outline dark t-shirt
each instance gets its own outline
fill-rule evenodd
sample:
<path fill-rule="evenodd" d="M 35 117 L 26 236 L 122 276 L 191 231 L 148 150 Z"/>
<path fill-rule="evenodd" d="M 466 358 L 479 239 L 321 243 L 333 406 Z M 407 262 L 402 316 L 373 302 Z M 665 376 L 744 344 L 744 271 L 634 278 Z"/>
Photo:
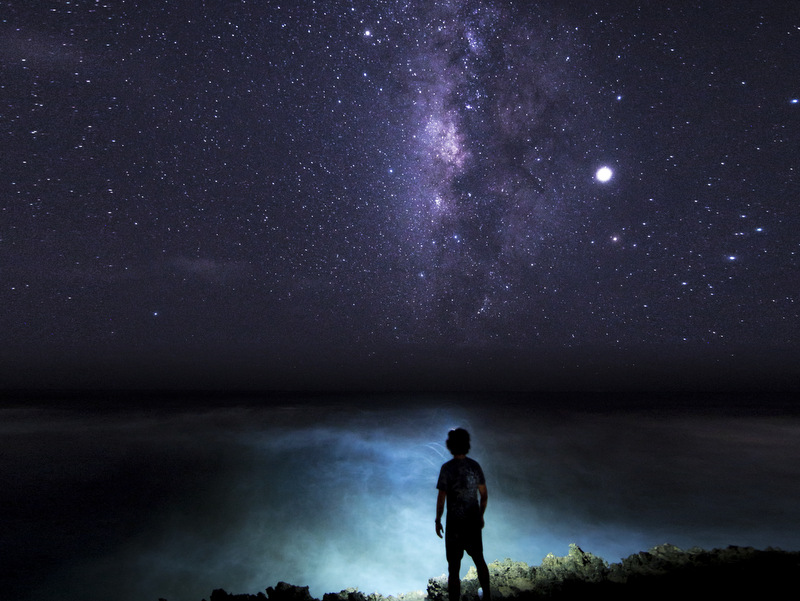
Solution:
<path fill-rule="evenodd" d="M 469 526 L 479 525 L 481 517 L 478 486 L 486 483 L 480 464 L 470 458 L 466 457 L 462 459 L 453 459 L 442 465 L 437 484 L 437 489 L 445 491 L 447 512 L 446 519 L 448 529 Z"/>

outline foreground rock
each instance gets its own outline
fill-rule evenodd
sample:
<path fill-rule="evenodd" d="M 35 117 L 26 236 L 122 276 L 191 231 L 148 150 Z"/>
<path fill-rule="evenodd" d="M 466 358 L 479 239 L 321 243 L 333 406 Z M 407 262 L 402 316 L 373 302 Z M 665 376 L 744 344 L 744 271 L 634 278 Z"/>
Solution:
<path fill-rule="evenodd" d="M 663 600 L 679 598 L 723 598 L 727 600 L 779 598 L 795 588 L 800 575 L 800 552 L 789 552 L 771 549 L 759 550 L 748 547 L 732 547 L 708 551 L 696 548 L 684 551 L 672 545 L 666 544 L 625 558 L 619 563 L 609 564 L 604 560 L 571 544 L 568 555 L 561 557 L 548 554 L 539 566 L 530 567 L 526 564 L 508 559 L 489 564 L 494 599 L 521 600 L 590 598 L 597 595 L 612 595 L 617 600 Z M 397 597 L 385 597 L 376 593 L 367 595 L 355 589 L 325 594 L 323 601 L 448 601 L 446 576 L 428 580 L 427 595 L 421 591 Z M 307 588 L 281 582 L 256 595 L 231 595 L 220 589 L 213 592 L 209 601 L 316 601 Z M 467 601 L 479 600 L 477 575 L 473 566 L 462 583 L 462 596 Z"/>

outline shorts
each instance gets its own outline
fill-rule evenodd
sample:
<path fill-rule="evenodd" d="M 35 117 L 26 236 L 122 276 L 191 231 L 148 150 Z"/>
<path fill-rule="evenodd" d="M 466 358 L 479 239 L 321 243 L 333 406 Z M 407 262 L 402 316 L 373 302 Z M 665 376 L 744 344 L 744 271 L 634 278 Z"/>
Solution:
<path fill-rule="evenodd" d="M 461 560 L 465 551 L 470 557 L 474 558 L 483 556 L 482 540 L 482 531 L 479 525 L 467 528 L 455 528 L 448 526 L 445 533 L 446 553 L 448 563 Z"/>

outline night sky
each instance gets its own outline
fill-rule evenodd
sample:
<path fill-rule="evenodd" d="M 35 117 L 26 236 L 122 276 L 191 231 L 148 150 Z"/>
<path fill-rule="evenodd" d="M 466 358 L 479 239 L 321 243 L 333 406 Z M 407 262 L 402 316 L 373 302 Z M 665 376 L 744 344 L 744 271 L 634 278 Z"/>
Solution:
<path fill-rule="evenodd" d="M 197 2 L 76 1 L 2 2 L 0 14 L 0 353 L 3 387 L 137 386 L 262 387 L 474 387 L 654 386 L 796 385 L 798 348 L 798 142 L 800 131 L 800 6 L 795 2 L 575 2 L 310 0 Z"/>

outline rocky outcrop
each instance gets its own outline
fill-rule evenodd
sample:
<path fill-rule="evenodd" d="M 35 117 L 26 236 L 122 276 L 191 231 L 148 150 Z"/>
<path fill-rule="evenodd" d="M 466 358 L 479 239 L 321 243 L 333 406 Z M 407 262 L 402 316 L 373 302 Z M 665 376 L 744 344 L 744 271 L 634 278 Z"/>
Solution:
<path fill-rule="evenodd" d="M 608 582 L 624 593 L 625 600 L 652 591 L 651 598 L 656 600 L 690 596 L 696 598 L 722 598 L 732 600 L 781 598 L 790 590 L 794 589 L 800 573 L 800 553 L 773 549 L 759 550 L 749 547 L 731 547 L 709 551 L 698 548 L 694 548 L 684 551 L 673 545 L 666 544 L 628 557 L 610 567 Z"/>
<path fill-rule="evenodd" d="M 295 586 L 284 582 L 280 582 L 274 587 L 266 588 L 266 595 L 260 592 L 254 595 L 242 594 L 231 594 L 221 589 L 213 591 L 209 601 L 320 601 L 310 596 L 309 587 Z M 425 601 L 425 592 L 419 591 L 400 595 L 396 597 L 392 596 L 385 597 L 379 593 L 366 594 L 355 588 L 349 588 L 336 593 L 327 593 L 323 595 L 322 601 Z M 158 601 L 167 601 L 162 598 Z"/>
<path fill-rule="evenodd" d="M 566 583 L 578 582 L 583 583 L 600 583 L 608 577 L 609 566 L 603 559 L 590 553 L 586 553 L 576 545 L 570 545 L 568 555 L 561 557 L 549 553 L 543 560 L 540 566 L 530 567 L 525 563 L 507 559 L 489 564 L 490 579 L 493 597 L 497 599 L 512 599 L 533 596 L 548 596 L 563 588 Z M 462 582 L 462 597 L 467 601 L 478 601 L 478 586 L 477 573 L 473 565 Z M 428 600 L 433 601 L 448 601 L 447 586 L 447 577 L 441 577 L 429 580 L 428 588 Z"/>
<path fill-rule="evenodd" d="M 323 601 L 425 601 L 425 595 L 423 591 L 419 591 L 403 594 L 396 597 L 393 596 L 385 597 L 377 593 L 365 594 L 353 588 L 349 588 L 338 593 L 328 593 L 323 596 Z"/>
<path fill-rule="evenodd" d="M 559 557 L 549 553 L 538 567 L 507 559 L 489 564 L 493 599 L 499 600 L 533 601 L 541 599 L 568 599 L 604 595 L 614 596 L 615 601 L 639 600 L 658 601 L 679 598 L 723 598 L 727 601 L 774 598 L 781 598 L 786 590 L 793 590 L 800 575 L 800 552 L 788 552 L 774 549 L 758 550 L 748 547 L 732 547 L 708 551 L 697 548 L 683 550 L 673 545 L 664 544 L 628 557 L 617 563 L 610 563 L 571 544 L 567 556 Z M 365 594 L 356 589 L 324 594 L 322 601 L 448 601 L 446 575 L 428 580 L 427 595 L 421 591 L 395 597 L 385 597 L 377 593 Z M 217 589 L 212 593 L 210 601 L 317 601 L 310 595 L 308 587 L 301 587 L 279 582 L 276 586 L 256 595 L 233 595 Z M 462 581 L 461 591 L 464 601 L 479 601 L 477 574 L 473 566 Z"/>

